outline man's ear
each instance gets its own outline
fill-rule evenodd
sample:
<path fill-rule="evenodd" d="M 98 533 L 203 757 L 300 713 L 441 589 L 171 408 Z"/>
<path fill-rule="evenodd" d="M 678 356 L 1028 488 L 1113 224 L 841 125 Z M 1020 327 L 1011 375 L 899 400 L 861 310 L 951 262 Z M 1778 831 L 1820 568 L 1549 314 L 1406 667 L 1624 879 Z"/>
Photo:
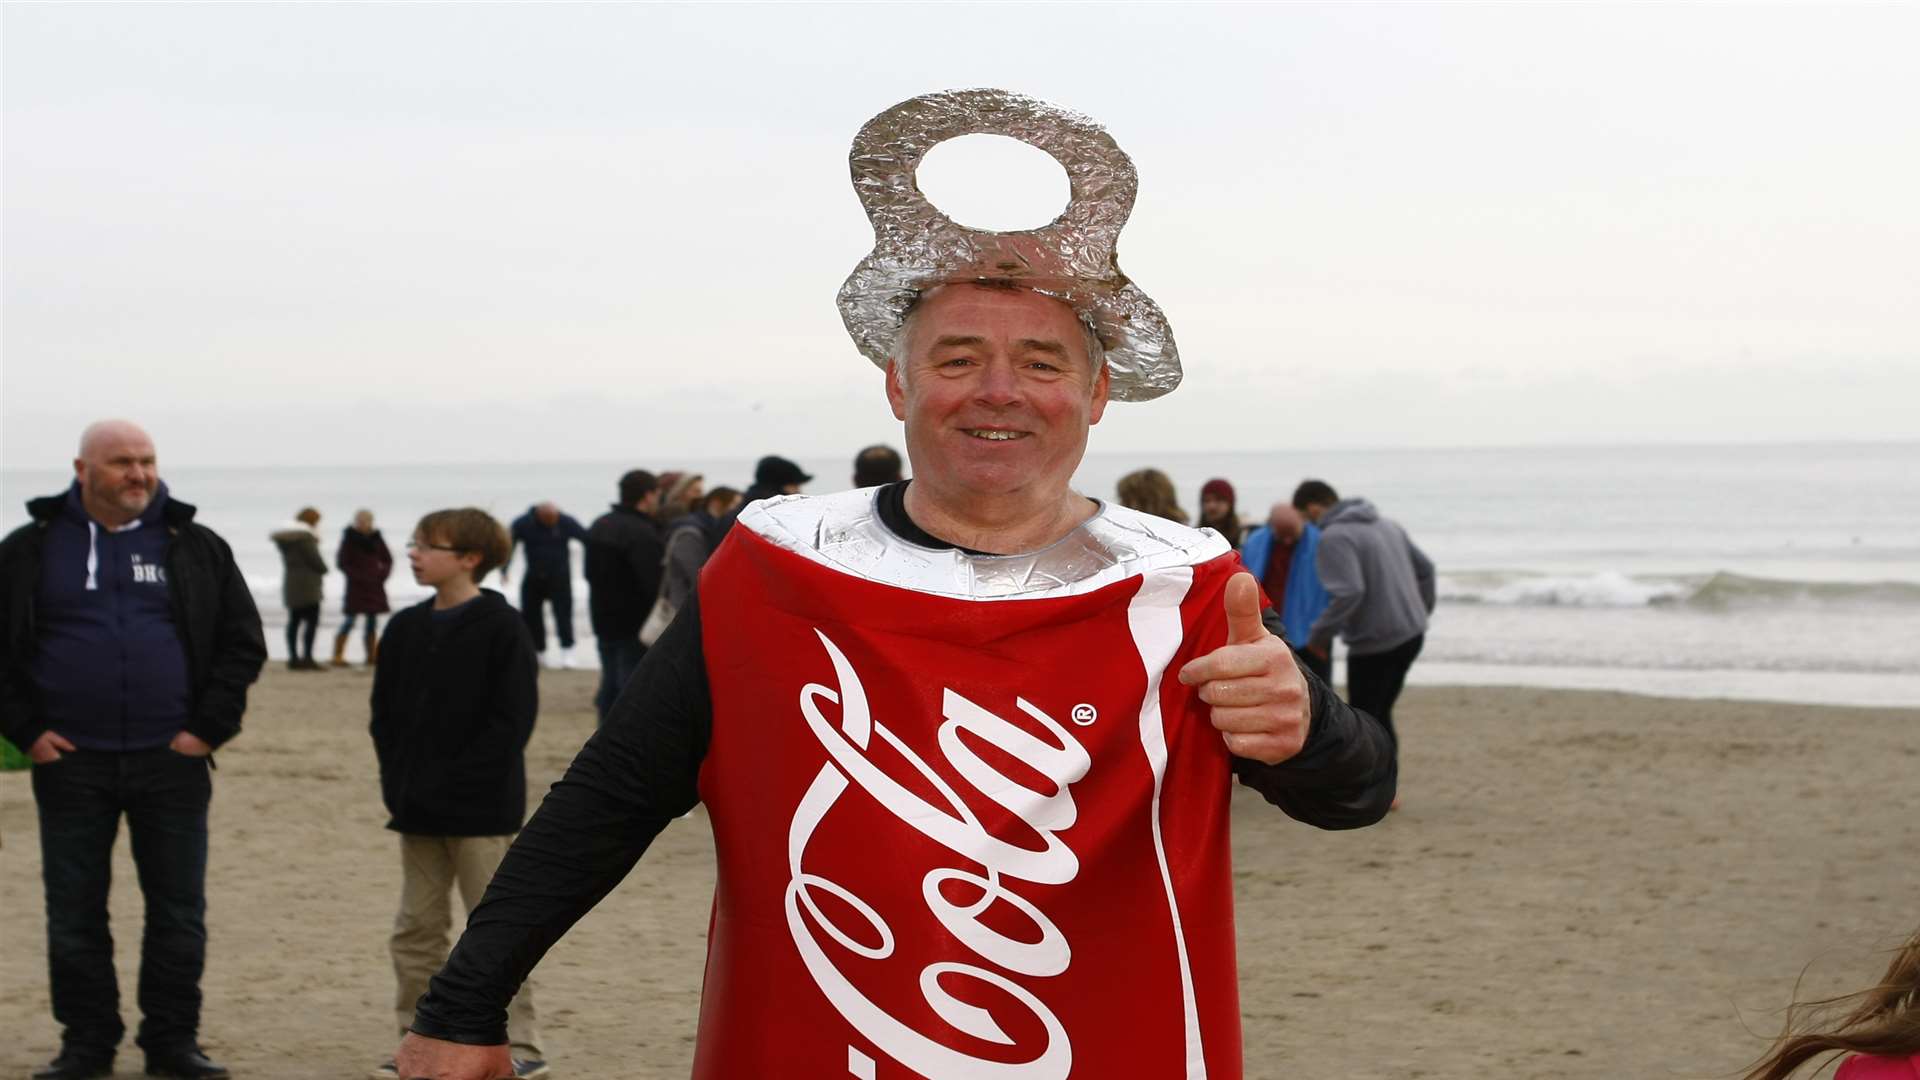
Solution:
<path fill-rule="evenodd" d="M 1093 384 L 1093 393 L 1089 416 L 1089 425 L 1098 424 L 1109 400 L 1110 368 L 1102 361 L 1100 371 Z"/>
<path fill-rule="evenodd" d="M 885 372 L 885 384 L 886 394 L 894 416 L 903 422 L 906 418 L 905 393 L 901 375 L 897 367 L 897 361 L 889 360 Z"/>

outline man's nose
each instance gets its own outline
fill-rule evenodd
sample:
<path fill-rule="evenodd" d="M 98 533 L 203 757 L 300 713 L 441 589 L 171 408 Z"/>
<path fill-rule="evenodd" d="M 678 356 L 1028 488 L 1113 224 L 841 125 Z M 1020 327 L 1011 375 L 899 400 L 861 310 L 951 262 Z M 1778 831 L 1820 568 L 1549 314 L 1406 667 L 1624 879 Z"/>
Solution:
<path fill-rule="evenodd" d="M 1004 406 L 1016 403 L 1020 400 L 1021 393 L 1019 381 L 1012 365 L 1004 363 L 989 363 L 983 366 L 976 388 L 976 397 L 984 403 L 999 406 Z"/>

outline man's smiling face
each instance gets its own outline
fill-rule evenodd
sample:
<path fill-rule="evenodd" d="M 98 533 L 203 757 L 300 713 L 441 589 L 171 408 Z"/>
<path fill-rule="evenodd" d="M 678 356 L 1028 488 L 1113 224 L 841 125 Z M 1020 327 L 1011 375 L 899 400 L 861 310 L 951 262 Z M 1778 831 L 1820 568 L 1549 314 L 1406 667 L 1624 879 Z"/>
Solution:
<path fill-rule="evenodd" d="M 1089 426 L 1099 421 L 1107 403 L 1108 377 L 1103 363 L 1097 372 L 1087 352 L 1086 331 L 1065 303 L 1027 290 L 962 284 L 940 287 L 926 297 L 910 319 L 903 352 L 888 369 L 887 392 L 895 416 L 905 422 L 907 446 L 916 485 L 938 500 L 1022 494 L 1040 500 L 1063 495 L 1084 453 Z"/>

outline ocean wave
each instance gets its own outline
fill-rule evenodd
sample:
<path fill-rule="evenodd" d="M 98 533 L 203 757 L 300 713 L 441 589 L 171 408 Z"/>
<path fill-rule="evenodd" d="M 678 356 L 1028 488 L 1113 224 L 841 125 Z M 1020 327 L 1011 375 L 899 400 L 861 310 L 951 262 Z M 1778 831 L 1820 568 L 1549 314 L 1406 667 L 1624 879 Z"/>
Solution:
<path fill-rule="evenodd" d="M 1920 608 L 1920 582 L 1829 582 L 1761 578 L 1725 571 L 1708 574 L 1670 575 L 1630 575 L 1622 573 L 1556 574 L 1528 571 L 1476 571 L 1440 577 L 1439 594 L 1443 601 L 1468 604 L 1592 608 L 1631 608 L 1667 606 L 1713 612 L 1762 608 L 1839 607 Z"/>

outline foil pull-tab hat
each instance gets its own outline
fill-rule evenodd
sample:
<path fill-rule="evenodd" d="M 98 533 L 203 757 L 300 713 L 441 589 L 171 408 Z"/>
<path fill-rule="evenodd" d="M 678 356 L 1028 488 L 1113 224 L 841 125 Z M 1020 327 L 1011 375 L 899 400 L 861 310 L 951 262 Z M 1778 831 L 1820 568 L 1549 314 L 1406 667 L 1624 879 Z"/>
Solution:
<path fill-rule="evenodd" d="M 923 291 L 942 284 L 987 280 L 1006 281 L 1059 298 L 1074 308 L 1100 339 L 1110 373 L 1110 397 L 1122 401 L 1147 401 L 1173 390 L 1182 376 L 1172 332 L 1161 309 L 1119 269 L 1117 238 L 1132 209 L 1139 180 L 1131 162 L 1104 129 L 1089 118 L 1023 95 L 994 88 L 933 93 L 899 103 L 869 120 L 856 137 L 849 156 L 854 187 L 875 230 L 875 246 L 839 289 L 838 304 L 845 326 L 862 354 L 884 369 L 907 311 Z M 1003 232 L 962 227 L 929 203 L 917 184 L 916 169 L 931 148 L 954 137 L 982 133 L 1013 137 L 1050 155 L 1064 168 L 1070 183 L 1070 203 L 1054 221 L 1037 229 Z"/>

